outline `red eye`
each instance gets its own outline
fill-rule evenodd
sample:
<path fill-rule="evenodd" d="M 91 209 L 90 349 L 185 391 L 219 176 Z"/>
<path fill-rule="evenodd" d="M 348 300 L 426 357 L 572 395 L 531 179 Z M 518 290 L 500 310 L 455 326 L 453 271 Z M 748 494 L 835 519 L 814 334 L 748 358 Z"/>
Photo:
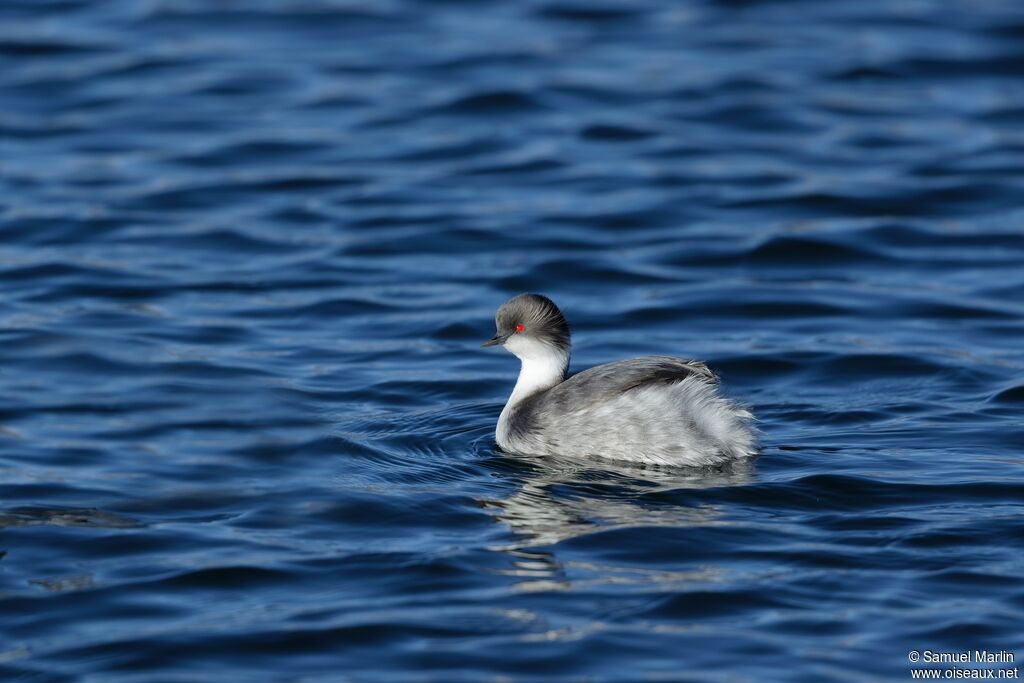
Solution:
<path fill-rule="evenodd" d="M 516 328 L 516 332 L 523 332 L 524 328 L 522 324 L 517 324 L 515 330 Z"/>

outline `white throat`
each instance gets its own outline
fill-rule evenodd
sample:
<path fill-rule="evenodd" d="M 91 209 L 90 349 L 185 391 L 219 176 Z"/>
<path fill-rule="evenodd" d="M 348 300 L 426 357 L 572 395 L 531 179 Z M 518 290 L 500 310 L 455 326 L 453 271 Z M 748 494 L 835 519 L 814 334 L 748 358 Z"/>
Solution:
<path fill-rule="evenodd" d="M 507 443 L 509 427 L 508 423 L 513 409 L 526 398 L 540 391 L 546 390 L 564 381 L 569 361 L 569 353 L 529 338 L 514 335 L 505 343 L 505 348 L 521 359 L 521 367 L 517 382 L 499 418 L 496 433 L 498 445 Z"/>
<path fill-rule="evenodd" d="M 566 373 L 568 362 L 568 356 L 552 355 L 546 358 L 538 359 L 522 359 L 521 367 L 517 382 L 508 401 L 508 405 L 515 405 L 534 393 L 548 389 L 563 381 Z"/>

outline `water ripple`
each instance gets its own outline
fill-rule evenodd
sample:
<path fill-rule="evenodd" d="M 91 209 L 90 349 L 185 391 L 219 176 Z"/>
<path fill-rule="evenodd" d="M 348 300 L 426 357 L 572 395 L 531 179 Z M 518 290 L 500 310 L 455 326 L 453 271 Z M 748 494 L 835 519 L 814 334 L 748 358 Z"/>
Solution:
<path fill-rule="evenodd" d="M 386 680 L 906 680 L 908 650 L 1019 649 L 1021 504 L 1024 499 L 1022 197 L 1024 14 L 1009 0 L 940 3 L 598 2 L 539 0 L 482 8 L 466 2 L 139 3 L 126 0 L 12 0 L 0 6 L 0 189 L 0 529 L 0 679 L 25 681 Z M 497 304 L 523 289 L 547 292 L 568 312 L 575 337 L 573 368 L 651 352 L 707 359 L 727 390 L 756 413 L 764 450 L 753 463 L 696 471 L 508 455 L 493 449 L 493 425 L 516 376 L 514 358 L 480 350 Z"/>

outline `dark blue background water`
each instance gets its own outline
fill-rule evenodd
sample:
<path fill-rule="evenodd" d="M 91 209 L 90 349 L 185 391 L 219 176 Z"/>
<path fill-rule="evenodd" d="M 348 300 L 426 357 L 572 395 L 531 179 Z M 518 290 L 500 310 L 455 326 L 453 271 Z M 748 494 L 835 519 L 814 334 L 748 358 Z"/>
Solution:
<path fill-rule="evenodd" d="M 909 680 L 908 650 L 1021 649 L 1024 620 L 1024 7 L 1015 0 L 804 2 L 341 2 L 4 0 L 0 15 L 0 523 L 0 678 L 16 681 L 393 681 L 564 680 L 823 681 Z M 718 472 L 657 471 L 505 456 L 492 447 L 493 425 L 518 369 L 511 355 L 480 350 L 498 303 L 524 289 L 547 293 L 565 309 L 576 331 L 575 368 L 650 352 L 706 359 L 761 419 L 764 452 L 751 466 Z"/>

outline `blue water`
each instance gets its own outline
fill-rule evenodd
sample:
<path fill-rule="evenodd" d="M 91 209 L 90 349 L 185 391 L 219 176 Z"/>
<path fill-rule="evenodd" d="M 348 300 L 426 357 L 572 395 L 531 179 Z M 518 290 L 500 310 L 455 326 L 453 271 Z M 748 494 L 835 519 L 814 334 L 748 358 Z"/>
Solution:
<path fill-rule="evenodd" d="M 807 2 L 604 0 L 448 1 L 6 0 L 0 6 L 0 625 L 0 680 L 25 682 L 348 681 L 845 681 L 910 680 L 909 651 L 1009 650 L 1024 658 L 1024 10 L 1017 0 Z M 556 300 L 574 325 L 574 368 L 646 353 L 707 359 L 729 395 L 752 406 L 764 436 L 760 458 L 721 472 L 664 470 L 505 455 L 493 447 L 493 425 L 519 368 L 509 354 L 477 347 L 493 333 L 493 309 L 518 291 L 541 291 Z"/>

